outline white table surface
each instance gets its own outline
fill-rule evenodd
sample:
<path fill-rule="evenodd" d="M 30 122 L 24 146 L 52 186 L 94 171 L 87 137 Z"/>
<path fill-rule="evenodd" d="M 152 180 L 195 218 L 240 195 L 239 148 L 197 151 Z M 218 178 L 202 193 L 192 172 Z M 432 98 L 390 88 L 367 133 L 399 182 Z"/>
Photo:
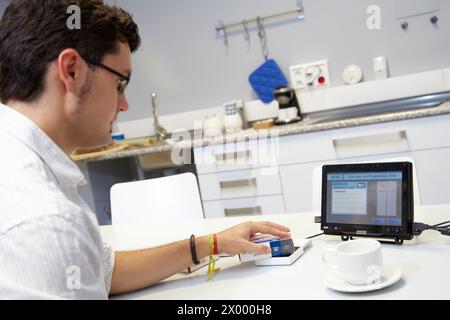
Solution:
<path fill-rule="evenodd" d="M 321 236 L 313 239 L 312 245 L 292 266 L 257 266 L 252 262 L 240 263 L 238 257 L 221 258 L 215 265 L 223 269 L 207 282 L 207 266 L 189 275 L 177 274 L 151 287 L 138 291 L 113 297 L 116 299 L 163 299 L 167 300 L 190 299 L 218 299 L 222 300 L 235 299 L 357 299 L 450 299 L 450 237 L 446 237 L 435 231 L 430 230 L 411 241 L 407 241 L 402 245 L 382 244 L 383 261 L 387 265 L 399 266 L 402 270 L 402 278 L 397 283 L 377 291 L 358 293 L 346 293 L 334 291 L 326 287 L 323 282 L 329 272 L 320 255 L 325 248 L 334 247 L 342 241 L 337 236 Z M 116 250 L 129 250 L 150 247 L 182 239 L 187 239 L 191 233 L 201 235 L 219 231 L 243 221 L 248 221 L 249 217 L 237 217 L 233 218 L 209 219 L 148 225 L 101 226 L 102 238 Z M 293 238 L 303 238 L 321 232 L 319 224 L 314 224 L 314 216 L 321 215 L 317 212 L 311 212 L 250 217 L 253 220 L 270 220 L 287 226 L 291 229 Z M 450 219 L 450 205 L 415 207 L 415 221 L 435 224 Z"/>

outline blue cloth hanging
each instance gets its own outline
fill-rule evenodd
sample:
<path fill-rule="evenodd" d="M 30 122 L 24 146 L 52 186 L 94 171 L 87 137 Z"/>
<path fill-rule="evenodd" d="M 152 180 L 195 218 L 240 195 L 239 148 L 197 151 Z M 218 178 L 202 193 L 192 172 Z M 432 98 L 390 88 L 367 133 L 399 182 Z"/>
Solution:
<path fill-rule="evenodd" d="M 274 100 L 273 91 L 279 86 L 289 84 L 286 78 L 276 62 L 272 59 L 268 59 L 252 73 L 249 77 L 249 81 L 254 90 L 260 99 L 265 103 L 269 103 Z"/>

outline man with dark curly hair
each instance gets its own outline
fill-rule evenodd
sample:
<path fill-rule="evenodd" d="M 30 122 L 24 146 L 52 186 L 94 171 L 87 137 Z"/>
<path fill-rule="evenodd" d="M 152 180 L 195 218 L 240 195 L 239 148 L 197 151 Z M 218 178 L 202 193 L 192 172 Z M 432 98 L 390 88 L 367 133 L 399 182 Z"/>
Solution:
<path fill-rule="evenodd" d="M 109 246 L 102 243 L 96 216 L 77 193 L 77 186 L 84 182 L 84 176 L 68 156 L 77 150 L 93 148 L 111 143 L 111 129 L 118 113 L 128 109 L 125 91 L 132 75 L 131 54 L 137 50 L 141 42 L 137 27 L 130 14 L 118 7 L 106 5 L 102 0 L 12 0 L 0 22 L 0 195 L 0 298 L 14 299 L 107 299 L 109 295 L 127 292 L 149 286 L 187 267 L 210 254 L 211 236 L 204 236 L 139 251 L 113 252 Z M 290 236 L 287 228 L 268 222 L 246 222 L 214 235 L 214 251 L 218 253 L 267 252 L 267 247 L 250 242 L 255 233 L 269 233 L 282 237 Z M 80 25 L 70 28 L 70 7 L 79 9 Z M 74 275 L 79 275 L 79 281 L 72 281 Z"/>

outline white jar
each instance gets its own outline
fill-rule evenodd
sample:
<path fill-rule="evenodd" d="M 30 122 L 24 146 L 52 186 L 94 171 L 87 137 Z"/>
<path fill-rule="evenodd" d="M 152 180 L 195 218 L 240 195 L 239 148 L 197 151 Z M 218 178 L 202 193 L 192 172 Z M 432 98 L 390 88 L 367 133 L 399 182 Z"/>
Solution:
<path fill-rule="evenodd" d="M 379 57 L 374 58 L 373 63 L 373 65 L 375 77 L 376 80 L 380 80 L 387 79 L 388 77 L 388 69 L 386 57 L 381 56 Z"/>
<path fill-rule="evenodd" d="M 243 120 L 239 112 L 238 113 L 239 104 L 243 105 L 242 104 L 242 101 L 236 100 L 224 104 L 225 114 L 222 119 L 225 130 L 227 133 L 231 133 L 236 132 L 242 130 L 243 126 Z"/>
<path fill-rule="evenodd" d="M 221 135 L 223 130 L 223 123 L 219 116 L 215 114 L 208 114 L 210 115 L 206 115 L 203 119 L 203 128 L 204 136 L 213 137 Z"/>
<path fill-rule="evenodd" d="M 226 133 L 230 133 L 237 132 L 241 130 L 242 130 L 243 125 L 243 121 L 239 113 L 234 113 L 236 114 L 224 115 L 223 118 L 223 123 Z"/>

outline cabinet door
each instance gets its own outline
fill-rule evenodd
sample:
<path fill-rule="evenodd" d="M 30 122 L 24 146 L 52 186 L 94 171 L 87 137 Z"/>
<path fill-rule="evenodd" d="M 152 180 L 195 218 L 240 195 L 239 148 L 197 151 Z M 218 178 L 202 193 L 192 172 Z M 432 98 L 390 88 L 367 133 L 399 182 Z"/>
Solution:
<path fill-rule="evenodd" d="M 279 154 L 279 137 L 258 139 L 234 143 L 221 144 L 202 147 L 194 148 L 194 154 L 197 171 L 198 174 L 204 174 L 216 172 L 234 171 L 239 170 L 266 167 L 277 167 Z"/>
<path fill-rule="evenodd" d="M 446 204 L 450 203 L 450 148 L 444 148 L 442 149 L 437 149 L 413 152 L 413 156 L 415 160 L 421 193 L 422 203 L 423 205 Z"/>
<path fill-rule="evenodd" d="M 316 212 L 321 210 L 322 180 L 322 166 L 326 164 L 338 164 L 339 162 L 335 160 L 330 160 L 328 161 L 314 162 L 280 167 L 280 174 L 285 202 L 286 210 L 288 213 L 309 212 L 314 211 Z"/>
<path fill-rule="evenodd" d="M 208 201 L 203 201 L 203 207 L 206 218 L 218 218 L 238 216 L 250 216 L 269 214 L 280 214 L 286 212 L 284 205 L 283 196 L 278 195 L 276 196 L 271 196 L 247 198 L 233 199 L 228 200 Z"/>
<path fill-rule="evenodd" d="M 286 210 L 287 213 L 292 213 L 316 211 L 320 211 L 320 202 L 316 199 L 320 199 L 321 171 L 319 175 L 317 170 L 325 163 L 321 162 L 313 162 L 313 163 L 290 165 L 280 167 L 280 174 L 284 195 Z"/>
<path fill-rule="evenodd" d="M 449 135 L 450 131 L 450 115 L 439 116 L 403 121 L 408 123 L 408 133 L 411 151 L 412 150 L 437 149 L 450 147 L 450 139 Z"/>
<path fill-rule="evenodd" d="M 319 132 L 315 132 L 286 136 L 281 137 L 279 149 L 280 153 L 279 158 L 279 165 L 289 165 L 293 164 L 327 160 L 328 159 L 334 159 L 336 155 L 333 146 L 331 137 L 329 131 L 323 131 Z"/>
<path fill-rule="evenodd" d="M 270 168 L 263 168 L 248 170 L 232 171 L 215 173 L 200 175 L 198 177 L 203 202 L 204 201 L 249 197 L 281 194 L 282 192 L 278 167 L 275 167 L 274 170 L 267 170 Z"/>

